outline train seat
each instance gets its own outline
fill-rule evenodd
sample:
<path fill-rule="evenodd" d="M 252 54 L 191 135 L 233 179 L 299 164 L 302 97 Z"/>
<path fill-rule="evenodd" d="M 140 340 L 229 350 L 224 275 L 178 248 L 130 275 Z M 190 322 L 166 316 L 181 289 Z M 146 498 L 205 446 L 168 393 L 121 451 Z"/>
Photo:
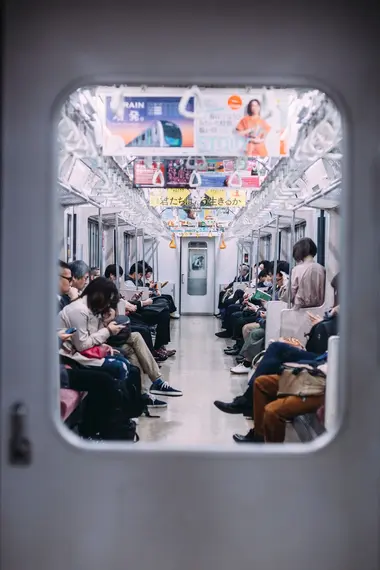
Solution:
<path fill-rule="evenodd" d="M 66 422 L 83 400 L 86 396 L 88 392 L 79 392 L 69 389 L 60 389 L 60 403 L 61 419 Z"/>

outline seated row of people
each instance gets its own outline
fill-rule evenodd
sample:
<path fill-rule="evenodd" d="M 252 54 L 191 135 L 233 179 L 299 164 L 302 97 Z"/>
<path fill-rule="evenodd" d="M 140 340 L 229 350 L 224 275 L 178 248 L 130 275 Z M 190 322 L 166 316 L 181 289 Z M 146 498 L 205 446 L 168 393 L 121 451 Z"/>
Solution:
<path fill-rule="evenodd" d="M 239 443 L 252 442 L 283 442 L 285 438 L 285 423 L 298 415 L 316 411 L 324 403 L 324 395 L 301 397 L 294 395 L 279 397 L 279 386 L 283 365 L 290 362 L 320 366 L 327 363 L 327 337 L 337 333 L 338 297 L 338 276 L 335 276 L 331 284 L 334 290 L 334 308 L 323 318 L 309 313 L 313 329 L 323 321 L 329 334 L 321 335 L 311 335 L 305 348 L 297 339 L 281 339 L 277 342 L 271 342 L 265 352 L 266 301 L 250 297 L 243 292 L 241 299 L 231 305 L 227 305 L 223 324 L 226 330 L 221 333 L 216 333 L 218 337 L 227 338 L 232 337 L 235 341 L 234 345 L 225 349 L 224 353 L 236 357 L 238 365 L 231 368 L 231 373 L 248 375 L 248 385 L 245 393 L 229 403 L 217 400 L 213 403 L 220 411 L 231 414 L 241 414 L 254 419 L 254 428 L 245 435 L 234 434 L 234 440 Z M 298 302 L 297 308 L 319 306 L 324 303 L 325 269 L 321 266 L 316 268 L 312 267 L 313 259 L 317 252 L 315 244 L 309 238 L 305 238 L 295 245 L 293 253 L 295 260 L 301 263 L 293 269 L 291 295 L 294 303 Z M 276 299 L 286 297 L 288 285 L 287 278 L 289 266 L 280 260 L 277 264 L 277 271 L 275 289 Z M 269 283 L 272 279 L 272 264 L 265 262 L 266 267 L 261 270 L 261 279 L 272 293 Z M 316 336 L 320 341 L 315 342 Z"/>
<path fill-rule="evenodd" d="M 114 280 L 116 267 L 107 267 L 105 277 L 98 277 L 83 261 L 76 261 L 69 265 L 60 260 L 59 265 L 60 274 L 58 303 L 59 313 L 59 331 L 61 363 L 61 386 L 81 391 L 87 391 L 85 427 L 81 434 L 87 437 L 91 434 L 102 439 L 128 439 L 131 432 L 131 419 L 128 409 L 132 387 L 139 387 L 141 408 L 167 408 L 167 402 L 159 400 L 155 396 L 182 396 L 182 392 L 172 387 L 162 379 L 157 360 L 165 360 L 176 353 L 167 349 L 163 344 L 170 341 L 170 322 L 169 303 L 163 299 L 162 309 L 147 315 L 146 310 L 153 305 L 153 299 L 149 304 L 138 301 L 126 302 L 126 315 L 116 315 L 120 296 Z M 155 342 L 153 346 L 151 325 L 156 325 L 157 329 Z M 145 379 L 145 374 L 152 384 L 141 386 L 141 378 Z M 92 386 L 90 378 L 91 373 L 97 378 Z M 101 404 L 103 396 L 106 403 L 104 410 Z"/>

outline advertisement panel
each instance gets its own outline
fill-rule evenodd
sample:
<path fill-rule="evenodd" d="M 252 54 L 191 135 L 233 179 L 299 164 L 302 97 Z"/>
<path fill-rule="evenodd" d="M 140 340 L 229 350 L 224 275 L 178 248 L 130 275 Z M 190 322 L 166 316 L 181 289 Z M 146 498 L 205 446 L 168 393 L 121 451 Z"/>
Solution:
<path fill-rule="evenodd" d="M 164 164 L 160 163 L 152 162 L 152 168 L 148 168 L 145 164 L 143 159 L 136 159 L 133 164 L 134 172 L 134 185 L 141 187 L 150 187 L 154 186 L 153 182 L 153 178 L 158 166 L 164 177 L 165 175 L 165 168 Z"/>
<path fill-rule="evenodd" d="M 289 153 L 284 137 L 288 121 L 288 109 L 292 94 L 289 90 L 267 89 L 236 90 L 213 88 L 209 88 L 198 91 L 198 96 L 190 96 L 186 89 L 155 88 L 149 89 L 149 93 L 137 88 L 129 88 L 124 90 L 121 102 L 115 106 L 111 89 L 103 95 L 105 128 L 104 130 L 103 151 L 105 155 L 172 157 L 195 156 L 218 157 L 234 157 L 245 156 L 255 158 L 280 157 Z"/>
<path fill-rule="evenodd" d="M 104 99 L 105 107 L 105 134 L 103 142 L 103 155 L 108 156 L 112 155 L 163 156 L 176 156 L 194 154 L 195 150 L 195 132 L 194 119 L 183 117 L 180 113 L 178 107 L 182 96 L 158 95 L 124 96 L 123 103 L 124 110 L 122 114 L 113 112 L 112 94 L 106 94 Z M 194 110 L 194 98 L 188 101 L 187 108 L 190 112 Z"/>
<path fill-rule="evenodd" d="M 200 208 L 240 208 L 246 206 L 246 194 L 245 190 L 239 189 L 228 189 L 210 188 L 203 192 L 200 203 Z M 189 209 L 196 209 L 196 201 L 192 199 L 190 190 L 182 188 L 162 188 L 151 190 L 149 194 L 149 202 L 152 207 L 183 207 Z"/>

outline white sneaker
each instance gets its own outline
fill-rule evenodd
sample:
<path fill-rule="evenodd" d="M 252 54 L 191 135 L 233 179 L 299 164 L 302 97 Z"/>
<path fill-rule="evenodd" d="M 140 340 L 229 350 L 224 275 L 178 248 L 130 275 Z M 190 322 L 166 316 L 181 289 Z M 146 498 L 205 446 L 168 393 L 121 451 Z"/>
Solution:
<path fill-rule="evenodd" d="M 175 313 L 171 313 L 170 316 L 173 319 L 180 319 L 180 314 L 177 312 L 173 312 Z"/>
<path fill-rule="evenodd" d="M 242 364 L 241 362 L 240 364 L 230 369 L 231 373 L 236 374 L 246 374 L 248 375 L 251 369 L 251 368 L 244 366 L 243 362 Z"/>

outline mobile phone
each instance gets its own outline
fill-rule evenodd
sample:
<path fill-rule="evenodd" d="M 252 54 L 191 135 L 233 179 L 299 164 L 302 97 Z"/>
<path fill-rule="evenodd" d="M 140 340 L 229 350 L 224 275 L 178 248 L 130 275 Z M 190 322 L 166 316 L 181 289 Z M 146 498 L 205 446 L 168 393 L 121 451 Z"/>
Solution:
<path fill-rule="evenodd" d="M 73 327 L 74 328 L 70 328 L 65 331 L 65 334 L 74 334 L 77 330 L 77 329 Z"/>

